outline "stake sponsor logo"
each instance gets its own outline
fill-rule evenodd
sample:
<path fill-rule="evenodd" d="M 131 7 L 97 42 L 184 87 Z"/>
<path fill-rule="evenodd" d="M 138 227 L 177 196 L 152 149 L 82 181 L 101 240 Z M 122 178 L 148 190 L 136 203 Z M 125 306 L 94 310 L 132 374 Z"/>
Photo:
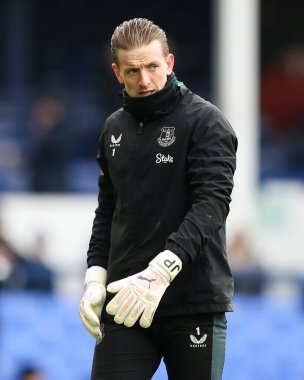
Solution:
<path fill-rule="evenodd" d="M 167 155 L 163 155 L 162 153 L 158 153 L 157 155 L 156 153 L 156 163 L 158 164 L 162 163 L 166 164 L 168 163 L 172 163 L 174 162 L 174 158 L 170 155 L 169 154 Z"/>

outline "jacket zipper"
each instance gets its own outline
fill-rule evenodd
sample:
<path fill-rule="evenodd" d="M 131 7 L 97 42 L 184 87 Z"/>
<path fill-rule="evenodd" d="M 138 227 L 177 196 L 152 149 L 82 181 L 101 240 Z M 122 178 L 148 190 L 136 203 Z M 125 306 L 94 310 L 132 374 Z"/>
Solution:
<path fill-rule="evenodd" d="M 144 124 L 144 122 L 140 122 L 139 125 L 138 129 L 137 130 L 137 134 L 140 135 L 141 135 L 143 130 Z"/>

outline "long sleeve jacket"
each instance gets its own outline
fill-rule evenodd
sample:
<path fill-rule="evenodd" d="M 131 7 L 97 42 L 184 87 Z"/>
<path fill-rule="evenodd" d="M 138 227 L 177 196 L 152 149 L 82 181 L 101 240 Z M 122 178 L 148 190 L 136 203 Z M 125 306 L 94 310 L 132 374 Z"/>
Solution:
<path fill-rule="evenodd" d="M 227 258 L 225 228 L 233 186 L 233 178 L 236 162 L 237 139 L 231 126 L 220 110 L 215 106 L 192 92 L 181 83 L 179 98 L 175 105 L 161 117 L 145 122 L 140 122 L 122 108 L 112 114 L 106 121 L 99 142 L 98 162 L 101 169 L 99 180 L 99 195 L 88 253 L 88 266 L 98 265 L 107 269 L 107 283 L 129 276 L 145 269 L 150 261 L 162 250 L 169 249 L 180 257 L 183 262 L 183 269 L 166 291 L 157 310 L 156 316 L 228 311 L 232 311 L 233 281 Z"/>

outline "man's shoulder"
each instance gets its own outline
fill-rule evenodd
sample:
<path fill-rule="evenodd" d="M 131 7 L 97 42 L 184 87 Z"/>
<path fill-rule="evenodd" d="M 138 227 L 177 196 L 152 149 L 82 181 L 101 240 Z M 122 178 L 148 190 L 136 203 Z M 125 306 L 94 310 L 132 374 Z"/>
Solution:
<path fill-rule="evenodd" d="M 116 121 L 120 120 L 123 116 L 124 112 L 123 108 L 120 108 L 110 114 L 107 118 L 105 122 L 105 124 L 106 126 Z"/>
<path fill-rule="evenodd" d="M 123 108 L 119 108 L 108 116 L 104 122 L 103 133 L 104 134 L 111 131 L 111 130 L 116 129 L 123 125 L 126 121 L 126 113 Z"/>
<path fill-rule="evenodd" d="M 186 103 L 191 104 L 196 106 L 202 110 L 209 111 L 214 111 L 219 110 L 213 102 L 204 98 L 203 96 L 196 93 L 192 91 L 187 87 L 185 85 L 182 81 L 180 84 L 181 92 Z"/>
<path fill-rule="evenodd" d="M 191 110 L 191 114 L 194 115 L 200 116 L 200 117 L 215 114 L 221 115 L 222 113 L 220 109 L 211 101 L 210 100 L 206 100 L 205 98 L 198 94 L 193 92 L 186 87 L 184 85 L 183 98 L 185 107 Z"/>
<path fill-rule="evenodd" d="M 192 120 L 200 120 L 199 126 L 203 125 L 211 127 L 216 126 L 219 128 L 224 129 L 234 134 L 234 131 L 230 123 L 225 115 L 221 109 L 214 102 L 205 99 L 201 96 L 191 91 L 186 87 L 185 87 L 183 96 L 186 108 L 188 109 L 187 113 L 190 115 Z"/>

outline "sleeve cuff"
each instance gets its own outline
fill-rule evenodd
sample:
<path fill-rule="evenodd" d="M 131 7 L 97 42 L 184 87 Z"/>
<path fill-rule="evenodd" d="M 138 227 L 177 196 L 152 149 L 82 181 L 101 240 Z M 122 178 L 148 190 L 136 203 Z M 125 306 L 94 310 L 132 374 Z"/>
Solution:
<path fill-rule="evenodd" d="M 184 265 L 190 262 L 190 258 L 188 254 L 184 251 L 182 247 L 172 241 L 167 241 L 164 250 L 169 250 L 178 256 L 181 260 Z"/>
<path fill-rule="evenodd" d="M 98 282 L 105 286 L 106 285 L 107 273 L 106 269 L 102 268 L 104 267 L 97 266 L 93 266 L 89 268 L 86 271 L 84 282 L 84 288 L 85 290 L 89 283 L 94 282 Z"/>

